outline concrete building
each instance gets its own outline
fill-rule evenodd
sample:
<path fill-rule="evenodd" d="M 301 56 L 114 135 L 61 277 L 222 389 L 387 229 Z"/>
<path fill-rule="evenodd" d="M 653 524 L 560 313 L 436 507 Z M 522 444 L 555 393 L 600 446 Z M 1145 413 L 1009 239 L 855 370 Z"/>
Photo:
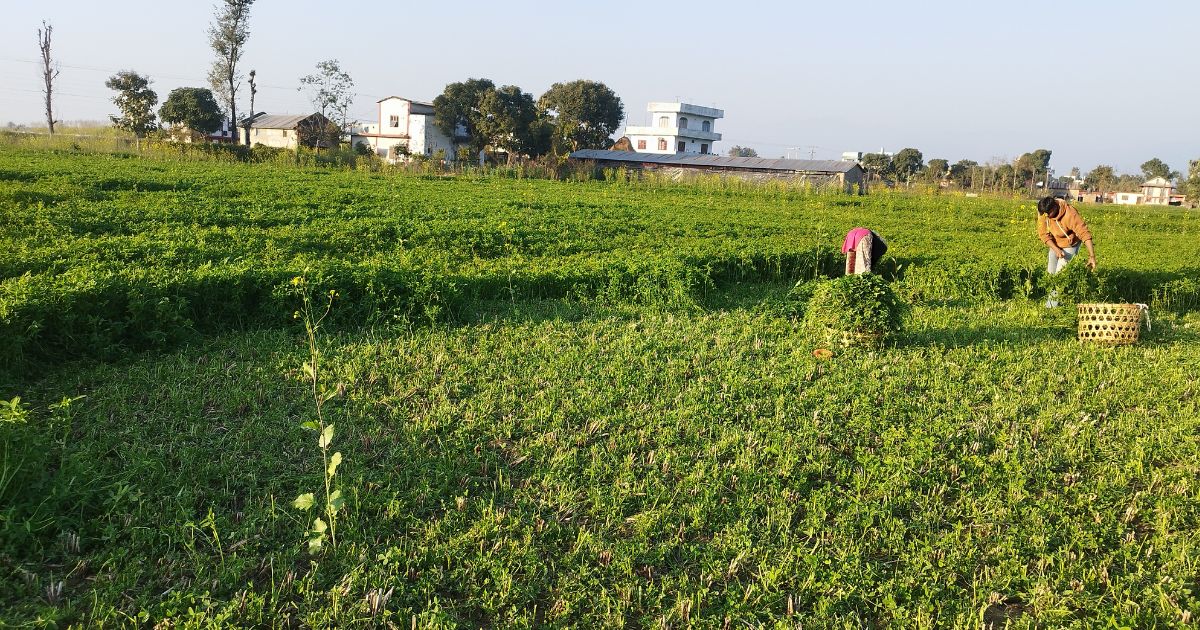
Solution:
<path fill-rule="evenodd" d="M 423 155 L 431 157 L 441 152 L 445 159 L 453 160 L 459 143 L 466 141 L 466 130 L 460 126 L 455 138 L 450 138 L 434 125 L 434 109 L 432 103 L 417 101 L 397 96 L 390 96 L 377 101 L 378 122 L 361 125 L 352 132 L 351 142 L 355 145 L 364 144 L 371 147 L 378 155 L 393 161 L 404 159 L 408 155 Z"/>
<path fill-rule="evenodd" d="M 625 134 L 637 152 L 666 155 L 679 153 L 712 154 L 716 153 L 712 145 L 721 140 L 721 134 L 715 131 L 715 121 L 723 117 L 723 110 L 676 102 L 652 102 L 646 107 L 651 116 L 651 126 L 626 126 Z"/>
<path fill-rule="evenodd" d="M 1169 205 L 1174 191 L 1174 186 L 1167 179 L 1160 177 L 1156 177 L 1143 183 L 1141 187 L 1143 198 L 1143 203 L 1151 205 Z"/>
<path fill-rule="evenodd" d="M 319 113 L 297 115 L 257 113 L 250 120 L 249 144 L 254 145 L 262 145 L 270 147 L 294 149 L 301 145 L 311 147 L 327 147 L 338 135 L 336 123 Z"/>
<path fill-rule="evenodd" d="M 865 173 L 860 164 L 848 161 L 801 160 L 732 157 L 683 153 L 665 154 L 587 149 L 574 152 L 569 156 L 576 160 L 589 160 L 606 167 L 619 167 L 631 170 L 656 172 L 674 179 L 683 179 L 700 175 L 713 175 L 733 177 L 754 181 L 784 180 L 809 183 L 817 187 L 834 187 L 846 193 L 866 193 Z"/>
<path fill-rule="evenodd" d="M 1112 194 L 1112 203 L 1119 205 L 1137 205 L 1143 203 L 1144 195 L 1141 193 L 1117 192 Z"/>

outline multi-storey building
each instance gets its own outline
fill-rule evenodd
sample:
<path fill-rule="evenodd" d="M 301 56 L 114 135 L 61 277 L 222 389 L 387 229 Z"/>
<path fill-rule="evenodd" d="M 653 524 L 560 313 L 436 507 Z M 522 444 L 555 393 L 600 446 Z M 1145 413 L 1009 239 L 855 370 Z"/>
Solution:
<path fill-rule="evenodd" d="M 721 140 L 721 134 L 715 131 L 715 121 L 723 116 L 723 110 L 677 102 L 651 102 L 647 108 L 651 115 L 651 126 L 626 126 L 625 134 L 637 152 L 664 154 L 687 153 L 712 154 L 714 143 Z"/>

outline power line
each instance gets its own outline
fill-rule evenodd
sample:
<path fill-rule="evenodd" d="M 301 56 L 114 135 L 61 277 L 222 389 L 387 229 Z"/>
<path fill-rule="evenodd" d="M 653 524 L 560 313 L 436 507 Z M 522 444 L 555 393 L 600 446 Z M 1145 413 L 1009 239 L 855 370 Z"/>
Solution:
<path fill-rule="evenodd" d="M 59 67 L 107 73 L 114 73 L 128 70 L 130 68 L 118 69 L 66 64 L 57 64 Z M 155 74 L 150 78 L 165 78 L 192 82 L 207 83 L 207 79 L 200 79 L 176 75 L 160 74 Z M 291 87 L 258 83 L 256 87 L 296 92 L 301 90 L 297 87 Z M 40 65 L 42 61 L 22 59 L 6 58 L 0 61 L 4 61 Z M 356 93 L 355 96 L 361 96 L 378 100 L 387 97 L 379 95 L 362 93 Z"/>

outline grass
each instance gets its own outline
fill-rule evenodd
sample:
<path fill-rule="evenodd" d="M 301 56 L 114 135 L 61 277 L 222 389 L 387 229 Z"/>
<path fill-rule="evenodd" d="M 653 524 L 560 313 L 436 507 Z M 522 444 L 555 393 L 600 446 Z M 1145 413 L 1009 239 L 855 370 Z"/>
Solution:
<path fill-rule="evenodd" d="M 842 351 L 823 361 L 786 300 L 791 279 L 746 273 L 744 279 L 719 278 L 680 300 L 646 299 L 616 291 L 542 298 L 518 291 L 474 295 L 453 318 L 343 322 L 320 333 L 322 373 L 336 394 L 323 408 L 345 458 L 337 474 L 346 502 L 338 517 L 338 546 L 308 552 L 308 518 L 290 502 L 321 484 L 321 449 L 300 423 L 314 419 L 310 385 L 301 366 L 311 359 L 303 328 L 288 316 L 256 327 L 225 325 L 144 350 L 130 347 L 105 358 L 57 356 L 9 379 L 4 397 L 21 396 L 28 418 L 0 424 L 0 625 L 33 627 L 147 625 L 510 627 L 558 626 L 1001 627 L 1184 626 L 1200 617 L 1200 390 L 1200 313 L 1156 307 L 1152 329 L 1136 347 L 1079 346 L 1069 310 L 1046 311 L 1037 300 L 915 284 L 916 275 L 893 280 L 915 307 L 894 348 Z M 861 219 L 830 198 L 781 198 L 778 210 L 760 192 L 726 193 L 465 179 L 392 181 L 409 199 L 478 194 L 483 206 L 526 192 L 550 214 L 574 204 L 622 207 L 635 220 L 627 231 L 599 215 L 595 233 L 611 235 L 610 261 L 672 248 L 671 231 L 697 230 L 696 250 L 785 248 L 786 230 L 813 212 L 829 225 Z M 185 242 L 168 216 L 138 222 L 132 207 L 152 212 L 161 192 L 129 192 L 110 200 L 120 220 L 73 193 L 57 204 L 46 234 L 91 222 L 127 227 L 132 265 L 185 270 L 187 259 L 160 253 Z M 940 258 L 924 214 L 965 200 L 877 197 L 866 207 L 893 230 L 905 256 Z M 1106 234 L 1101 251 L 1132 272 L 1147 271 L 1132 253 L 1154 246 L 1159 217 Z M 260 198 L 280 218 L 308 197 Z M 74 240 L 37 247 L 86 248 L 95 233 L 71 228 Z M 1008 202 L 984 201 L 979 222 L 1009 213 Z M 1015 232 L 998 240 L 1000 252 L 1032 251 Z M 325 257 L 351 257 L 352 242 L 331 238 Z M 603 243 L 579 216 L 577 243 Z M 536 212 L 507 219 L 521 231 L 540 221 Z M 712 204 L 712 215 L 683 215 L 697 199 Z M 284 251 L 302 241 L 264 229 Z M 361 199 L 344 207 L 348 222 L 371 205 Z M 736 231 L 715 218 L 740 206 Z M 337 236 L 337 211 L 314 196 Z M 244 196 L 261 183 L 238 181 L 230 186 Z M 358 173 L 316 176 L 355 183 Z M 96 263 L 111 264 L 106 249 L 96 249 Z M 333 310 L 356 308 L 344 297 Z"/>

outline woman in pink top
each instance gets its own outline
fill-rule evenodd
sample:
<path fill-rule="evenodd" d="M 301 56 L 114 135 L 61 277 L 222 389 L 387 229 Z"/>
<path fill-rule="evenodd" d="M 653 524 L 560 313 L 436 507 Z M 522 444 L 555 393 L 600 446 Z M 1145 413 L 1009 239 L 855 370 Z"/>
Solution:
<path fill-rule="evenodd" d="M 868 228 L 857 227 L 848 232 L 843 243 L 842 251 L 846 256 L 846 275 L 862 274 L 871 272 L 873 263 L 881 258 L 887 250 L 887 243 L 876 233 Z"/>

